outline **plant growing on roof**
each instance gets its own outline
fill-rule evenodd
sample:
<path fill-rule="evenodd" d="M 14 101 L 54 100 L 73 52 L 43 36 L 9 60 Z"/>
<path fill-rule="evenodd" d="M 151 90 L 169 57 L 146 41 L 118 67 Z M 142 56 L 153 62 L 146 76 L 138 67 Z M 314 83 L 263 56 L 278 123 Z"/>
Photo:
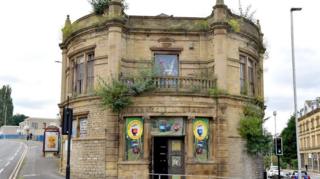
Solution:
<path fill-rule="evenodd" d="M 238 19 L 232 18 L 233 19 L 229 19 L 228 22 L 228 23 L 233 31 L 236 32 L 240 32 L 240 24 Z"/>
<path fill-rule="evenodd" d="M 96 13 L 94 14 L 101 15 L 104 13 L 105 9 L 107 9 L 108 8 L 111 1 L 109 0 L 91 0 L 89 1 L 92 6 L 93 10 Z"/>

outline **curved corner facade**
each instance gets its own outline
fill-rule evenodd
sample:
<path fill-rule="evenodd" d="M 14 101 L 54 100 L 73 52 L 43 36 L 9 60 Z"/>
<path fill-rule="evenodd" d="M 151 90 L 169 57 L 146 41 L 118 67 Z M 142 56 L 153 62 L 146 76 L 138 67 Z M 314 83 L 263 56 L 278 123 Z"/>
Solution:
<path fill-rule="evenodd" d="M 224 177 L 261 178 L 262 160 L 247 154 L 244 141 L 239 135 L 237 130 L 245 103 L 252 99 L 263 97 L 263 56 L 262 34 L 258 25 L 231 13 L 225 5 L 217 4 L 212 14 L 206 18 L 174 17 L 163 14 L 156 16 L 130 16 L 123 14 L 122 4 L 113 0 L 103 16 L 91 14 L 72 23 L 66 22 L 72 28 L 70 33 L 66 34 L 61 45 L 63 60 L 62 68 L 61 109 L 67 105 L 74 109 L 71 164 L 72 178 L 130 178 L 134 177 L 143 179 L 151 178 L 155 174 L 174 174 L 191 175 L 194 179 L 198 175 L 207 175 Z M 133 104 L 118 115 L 103 107 L 99 98 L 94 91 L 101 79 L 108 81 L 128 77 L 142 69 L 154 69 L 156 65 L 158 71 L 153 80 L 156 88 L 152 91 L 133 98 Z M 65 171 L 66 153 L 64 139 L 62 145 L 61 171 Z M 209 95 L 210 90 L 220 91 L 214 97 Z"/>

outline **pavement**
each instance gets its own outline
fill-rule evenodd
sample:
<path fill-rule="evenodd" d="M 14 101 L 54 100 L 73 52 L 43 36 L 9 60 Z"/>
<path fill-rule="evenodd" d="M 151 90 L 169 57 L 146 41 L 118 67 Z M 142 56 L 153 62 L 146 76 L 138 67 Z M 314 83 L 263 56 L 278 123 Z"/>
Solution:
<path fill-rule="evenodd" d="M 28 147 L 28 152 L 18 176 L 17 179 L 64 179 L 64 177 L 58 173 L 59 163 L 59 158 L 53 157 L 43 157 L 42 150 L 42 144 L 41 142 L 31 141 L 25 141 L 25 142 Z"/>
<path fill-rule="evenodd" d="M 0 140 L 0 179 L 7 179 L 11 177 L 9 176 L 13 176 L 16 170 L 16 167 L 21 159 L 23 155 L 24 151 L 26 151 L 26 148 L 23 142 L 22 142 L 10 140 L 3 139 L 5 140 Z"/>

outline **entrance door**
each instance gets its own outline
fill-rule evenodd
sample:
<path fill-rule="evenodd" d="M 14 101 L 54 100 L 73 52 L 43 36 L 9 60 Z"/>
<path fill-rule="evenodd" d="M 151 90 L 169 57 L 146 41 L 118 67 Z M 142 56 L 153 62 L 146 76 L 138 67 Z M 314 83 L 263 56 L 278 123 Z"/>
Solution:
<path fill-rule="evenodd" d="M 158 137 L 154 137 L 153 150 L 153 169 L 154 173 L 159 174 L 184 174 L 184 149 L 183 138 L 179 137 L 180 138 Z M 172 179 L 172 177 L 164 176 L 162 176 L 161 179 Z M 153 177 L 158 179 L 158 176 Z M 177 178 L 179 177 L 174 177 Z"/>

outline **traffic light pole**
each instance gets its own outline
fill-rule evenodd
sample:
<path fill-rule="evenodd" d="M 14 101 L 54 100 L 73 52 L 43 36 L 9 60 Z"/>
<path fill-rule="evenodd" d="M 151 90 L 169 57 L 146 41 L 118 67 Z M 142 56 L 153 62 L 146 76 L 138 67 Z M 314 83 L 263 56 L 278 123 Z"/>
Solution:
<path fill-rule="evenodd" d="M 281 175 L 280 177 L 280 155 L 277 155 L 278 161 L 278 178 L 280 179 Z"/>

